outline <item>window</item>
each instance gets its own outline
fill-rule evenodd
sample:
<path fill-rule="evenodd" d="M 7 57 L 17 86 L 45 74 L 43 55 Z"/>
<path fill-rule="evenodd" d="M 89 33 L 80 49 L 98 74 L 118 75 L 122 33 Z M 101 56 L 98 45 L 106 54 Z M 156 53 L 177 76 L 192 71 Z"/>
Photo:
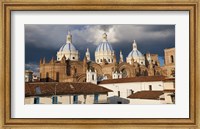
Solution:
<path fill-rule="evenodd" d="M 92 75 L 92 80 L 94 80 L 94 75 Z"/>
<path fill-rule="evenodd" d="M 35 97 L 34 100 L 34 104 L 39 104 L 39 97 Z"/>
<path fill-rule="evenodd" d="M 110 59 L 108 59 L 108 62 L 110 62 Z"/>
<path fill-rule="evenodd" d="M 73 98 L 73 104 L 78 104 L 78 95 L 74 95 Z"/>
<path fill-rule="evenodd" d="M 35 89 L 35 91 L 36 95 L 37 95 L 41 94 L 41 90 L 39 86 L 38 85 Z"/>
<path fill-rule="evenodd" d="M 149 90 L 152 91 L 152 85 L 149 85 Z"/>
<path fill-rule="evenodd" d="M 118 91 L 118 97 L 120 97 L 120 91 Z"/>
<path fill-rule="evenodd" d="M 46 82 L 50 81 L 49 80 L 49 73 L 47 71 L 46 76 Z"/>
<path fill-rule="evenodd" d="M 97 62 L 99 62 L 99 59 L 97 59 Z"/>
<path fill-rule="evenodd" d="M 56 81 L 59 82 L 59 72 L 56 72 Z"/>
<path fill-rule="evenodd" d="M 102 63 L 102 58 L 101 61 Z"/>
<path fill-rule="evenodd" d="M 143 64 L 143 62 L 140 63 Z"/>
<path fill-rule="evenodd" d="M 52 99 L 52 104 L 57 104 L 57 96 L 53 96 Z"/>
<path fill-rule="evenodd" d="M 171 57 L 171 63 L 174 63 L 174 58 L 172 54 Z"/>
<path fill-rule="evenodd" d="M 120 101 L 118 101 L 117 104 L 122 104 L 122 102 Z"/>
<path fill-rule="evenodd" d="M 122 78 L 126 78 L 128 74 L 127 73 L 126 69 L 122 69 Z"/>
<path fill-rule="evenodd" d="M 98 103 L 98 99 L 99 95 L 97 94 L 95 94 L 94 97 L 94 103 Z"/>

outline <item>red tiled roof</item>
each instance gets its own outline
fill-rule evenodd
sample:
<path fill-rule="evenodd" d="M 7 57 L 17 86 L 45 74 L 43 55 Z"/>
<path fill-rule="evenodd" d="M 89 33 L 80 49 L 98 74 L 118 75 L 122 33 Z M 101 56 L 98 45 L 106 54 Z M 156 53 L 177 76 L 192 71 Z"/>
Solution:
<path fill-rule="evenodd" d="M 159 96 L 163 94 L 163 91 L 139 91 L 135 93 L 130 95 L 131 96 L 126 97 L 128 98 L 135 99 L 159 99 Z"/>
<path fill-rule="evenodd" d="M 175 92 L 175 89 L 164 89 L 164 92 Z"/>
<path fill-rule="evenodd" d="M 25 95 L 26 97 L 31 96 L 51 96 L 56 94 L 57 95 L 77 94 L 88 94 L 101 93 L 105 93 L 112 92 L 112 90 L 106 88 L 90 83 L 68 83 L 48 82 L 38 82 L 36 83 L 25 83 Z M 36 93 L 36 87 L 39 87 L 39 89 L 41 93 Z"/>
<path fill-rule="evenodd" d="M 119 83 L 134 82 L 146 82 L 159 81 L 163 81 L 165 78 L 165 76 L 141 76 L 139 77 L 134 77 L 128 78 L 114 79 L 102 80 L 104 81 L 99 82 L 99 84 L 104 84 L 115 83 Z"/>
<path fill-rule="evenodd" d="M 166 78 L 165 77 L 164 82 L 175 82 L 175 78 Z"/>

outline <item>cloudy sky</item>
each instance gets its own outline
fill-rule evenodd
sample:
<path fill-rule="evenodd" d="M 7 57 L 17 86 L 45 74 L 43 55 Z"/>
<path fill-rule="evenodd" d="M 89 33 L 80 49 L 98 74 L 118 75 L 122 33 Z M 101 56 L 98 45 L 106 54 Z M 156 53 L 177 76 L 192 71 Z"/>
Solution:
<path fill-rule="evenodd" d="M 79 50 L 81 60 L 83 59 L 87 47 L 89 47 L 92 60 L 94 60 L 94 52 L 97 46 L 102 40 L 102 34 L 106 32 L 108 36 L 108 40 L 111 44 L 113 48 L 118 60 L 119 56 L 119 51 L 122 50 L 124 56 L 124 60 L 132 49 L 132 44 L 133 40 L 136 40 L 138 48 L 138 50 L 144 54 L 148 52 L 153 53 L 158 53 L 161 64 L 163 64 L 164 49 L 167 48 L 175 47 L 175 25 L 50 25 L 46 24 L 46 25 L 27 24 L 25 27 L 25 57 L 26 69 L 30 69 L 34 71 L 34 72 L 38 72 L 38 66 L 40 58 L 44 57 L 49 61 L 53 56 L 56 60 L 56 54 L 59 49 L 65 42 L 68 31 L 70 31 L 72 35 L 73 41 L 74 46 Z"/>

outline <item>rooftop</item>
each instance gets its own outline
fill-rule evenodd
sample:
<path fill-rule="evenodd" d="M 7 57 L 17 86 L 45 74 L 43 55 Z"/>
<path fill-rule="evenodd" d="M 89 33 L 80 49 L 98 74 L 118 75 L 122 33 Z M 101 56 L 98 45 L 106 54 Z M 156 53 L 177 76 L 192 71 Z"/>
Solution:
<path fill-rule="evenodd" d="M 37 82 L 35 83 L 25 83 L 25 95 L 26 97 L 33 96 L 45 96 L 60 95 L 77 94 L 90 94 L 101 93 L 105 93 L 112 92 L 112 90 L 106 88 L 90 83 L 71 83 L 65 82 L 61 83 L 55 82 Z"/>
<path fill-rule="evenodd" d="M 163 91 L 139 91 L 135 93 L 130 95 L 130 96 L 126 97 L 128 98 L 135 99 L 157 99 L 155 100 L 159 99 L 159 98 L 163 93 Z"/>
<path fill-rule="evenodd" d="M 157 81 L 161 81 L 165 80 L 165 76 L 141 76 L 139 77 L 134 77 L 128 78 L 114 79 L 102 80 L 104 81 L 99 82 L 99 84 L 105 84 L 116 83 L 120 83 L 135 82 L 150 82 Z"/>

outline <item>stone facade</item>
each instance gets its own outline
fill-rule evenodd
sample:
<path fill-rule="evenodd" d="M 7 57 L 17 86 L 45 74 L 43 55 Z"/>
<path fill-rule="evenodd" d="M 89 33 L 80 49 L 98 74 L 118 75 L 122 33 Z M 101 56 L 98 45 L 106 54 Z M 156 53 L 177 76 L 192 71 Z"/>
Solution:
<path fill-rule="evenodd" d="M 164 49 L 164 58 L 165 64 L 162 68 L 163 72 L 162 70 L 163 73 L 162 74 L 166 76 L 173 77 L 175 77 L 175 48 L 167 48 L 169 49 Z"/>
<path fill-rule="evenodd" d="M 115 72 L 118 71 L 118 73 L 122 72 L 122 78 L 140 76 L 157 76 L 162 75 L 162 68 L 154 64 L 149 64 L 148 66 L 140 65 L 136 62 L 134 62 L 131 64 L 124 62 L 119 63 L 115 62 L 111 63 L 107 63 L 104 61 L 100 64 L 96 63 L 92 61 L 88 61 L 85 57 L 83 61 L 77 61 L 65 60 L 65 56 L 61 61 L 57 61 L 53 59 L 50 62 L 46 63 L 45 59 L 41 60 L 40 63 L 40 75 L 41 81 L 45 81 L 48 82 L 52 81 L 61 82 L 85 82 L 86 80 L 86 71 L 90 69 L 95 70 L 96 70 L 97 76 L 97 80 L 99 81 L 104 78 L 106 77 L 108 79 L 112 79 L 113 73 L 117 73 Z"/>

